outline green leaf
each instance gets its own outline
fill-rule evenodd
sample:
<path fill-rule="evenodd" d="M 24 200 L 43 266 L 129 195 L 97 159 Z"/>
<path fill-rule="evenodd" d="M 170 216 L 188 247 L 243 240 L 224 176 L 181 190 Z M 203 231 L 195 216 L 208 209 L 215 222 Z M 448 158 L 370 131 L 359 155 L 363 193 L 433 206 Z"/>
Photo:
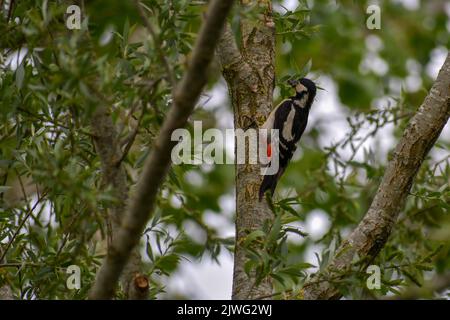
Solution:
<path fill-rule="evenodd" d="M 383 280 L 383 283 L 387 284 L 385 285 L 394 286 L 398 286 L 403 284 L 403 279 L 395 279 L 393 280 Z"/>
<path fill-rule="evenodd" d="M 301 236 L 302 237 L 307 237 L 309 234 L 300 230 L 301 229 L 290 227 L 288 227 L 284 229 L 287 232 L 289 232 L 297 234 Z"/>
<path fill-rule="evenodd" d="M 413 274 L 405 270 L 402 270 L 402 273 L 410 280 L 418 286 L 420 287 L 422 286 L 421 282 L 416 275 Z"/>
<path fill-rule="evenodd" d="M 249 276 L 250 276 L 251 272 L 254 268 L 256 264 L 255 263 L 253 260 L 247 260 L 244 265 L 244 272 Z"/>
<path fill-rule="evenodd" d="M 434 267 L 428 264 L 424 264 L 420 263 L 415 265 L 418 269 L 426 271 L 433 271 Z"/>
<path fill-rule="evenodd" d="M 315 268 L 316 266 L 312 264 L 305 262 L 300 262 L 302 263 L 297 263 L 291 266 L 292 268 L 301 269 Z"/>
<path fill-rule="evenodd" d="M 310 71 L 312 67 L 312 59 L 309 59 L 307 63 L 306 63 L 302 69 L 299 74 L 300 77 L 305 77 Z"/>
<path fill-rule="evenodd" d="M 49 21 L 48 16 L 48 0 L 43 0 L 42 6 L 41 9 L 43 20 L 46 25 Z"/>
<path fill-rule="evenodd" d="M 124 24 L 123 31 L 123 39 L 124 45 L 127 45 L 128 41 L 129 33 L 130 29 L 130 25 L 128 17 L 127 17 Z"/>
<path fill-rule="evenodd" d="M 278 215 L 274 220 L 270 231 L 267 237 L 267 241 L 266 242 L 267 244 L 271 244 L 275 242 L 279 237 L 281 229 L 281 216 Z"/>
<path fill-rule="evenodd" d="M 247 247 L 254 241 L 259 238 L 263 238 L 267 235 L 261 230 L 256 230 L 254 231 L 253 231 L 244 238 L 243 246 L 246 247 Z"/>
<path fill-rule="evenodd" d="M 157 260 L 156 264 L 160 270 L 166 273 L 174 271 L 178 265 L 180 258 L 177 254 L 171 254 L 169 255 L 162 256 Z"/>
<path fill-rule="evenodd" d="M 285 286 L 286 280 L 281 276 L 276 274 L 272 274 L 270 275 L 271 277 L 272 278 L 277 281 L 283 286 Z"/>

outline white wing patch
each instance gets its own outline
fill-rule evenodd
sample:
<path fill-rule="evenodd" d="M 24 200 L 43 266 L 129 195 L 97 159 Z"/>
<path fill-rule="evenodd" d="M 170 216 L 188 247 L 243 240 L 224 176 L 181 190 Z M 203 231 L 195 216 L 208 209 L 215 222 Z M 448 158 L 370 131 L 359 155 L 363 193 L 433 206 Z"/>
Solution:
<path fill-rule="evenodd" d="M 282 133 L 283 138 L 288 141 L 292 141 L 294 138 L 292 134 L 292 130 L 294 118 L 296 113 L 295 108 L 295 107 L 291 105 L 291 109 L 285 122 L 284 123 Z"/>

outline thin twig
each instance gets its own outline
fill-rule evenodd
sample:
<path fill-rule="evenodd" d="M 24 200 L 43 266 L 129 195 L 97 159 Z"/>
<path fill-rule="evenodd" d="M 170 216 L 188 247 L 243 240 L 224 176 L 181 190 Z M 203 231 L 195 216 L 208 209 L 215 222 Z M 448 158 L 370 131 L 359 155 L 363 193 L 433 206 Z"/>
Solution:
<path fill-rule="evenodd" d="M 27 208 L 28 212 L 30 209 L 30 205 L 28 199 L 23 182 L 20 174 L 16 167 L 14 170 L 16 172 L 17 176 L 20 186 L 22 192 Z"/>
<path fill-rule="evenodd" d="M 20 268 L 24 266 L 36 267 L 40 267 L 44 265 L 43 263 L 34 263 L 22 262 L 17 262 L 15 263 L 8 263 L 0 264 L 0 269 L 3 268 Z"/>
<path fill-rule="evenodd" d="M 43 193 L 41 197 L 38 198 L 36 202 L 30 210 L 29 209 L 26 215 L 19 225 L 15 232 L 6 246 L 0 258 L 0 262 L 3 261 L 3 260 L 12 244 L 22 228 L 37 206 L 41 201 L 44 197 L 46 193 Z"/>
<path fill-rule="evenodd" d="M 14 0 L 10 0 L 8 11 L 6 22 L 7 20 L 7 24 L 8 23 L 10 19 L 12 14 L 12 10 L 14 5 Z"/>
<path fill-rule="evenodd" d="M 261 300 L 270 298 L 284 294 L 293 292 L 293 289 L 288 289 L 288 290 L 280 292 L 277 292 L 270 294 L 259 296 L 255 298 L 252 299 L 254 300 Z"/>
<path fill-rule="evenodd" d="M 134 129 L 121 145 L 125 144 L 125 147 L 120 158 L 114 163 L 115 166 L 119 166 L 124 159 L 125 159 L 129 152 L 132 146 L 139 131 L 140 125 L 144 116 L 146 112 L 146 105 L 144 104 L 142 108 L 141 114 L 139 118 L 135 128 Z"/>

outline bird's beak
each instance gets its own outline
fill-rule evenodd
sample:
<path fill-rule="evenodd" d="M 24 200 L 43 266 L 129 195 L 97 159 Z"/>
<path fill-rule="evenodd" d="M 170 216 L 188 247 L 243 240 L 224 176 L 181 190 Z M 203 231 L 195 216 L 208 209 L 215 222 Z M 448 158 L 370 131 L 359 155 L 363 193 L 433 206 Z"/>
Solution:
<path fill-rule="evenodd" d="M 291 79 L 286 82 L 291 86 L 294 87 L 298 84 L 298 80 Z"/>

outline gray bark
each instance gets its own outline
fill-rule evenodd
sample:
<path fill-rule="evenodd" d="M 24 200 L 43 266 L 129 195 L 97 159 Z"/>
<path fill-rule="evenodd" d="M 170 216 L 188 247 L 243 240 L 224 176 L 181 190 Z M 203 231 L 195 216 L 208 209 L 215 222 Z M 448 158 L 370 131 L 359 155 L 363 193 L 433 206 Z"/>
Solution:
<path fill-rule="evenodd" d="M 217 52 L 222 68 L 223 75 L 227 82 L 234 113 L 234 123 L 235 129 L 239 128 L 244 129 L 260 127 L 268 116 L 272 107 L 274 83 L 274 63 L 275 29 L 272 14 L 271 2 L 266 0 L 260 1 L 241 1 L 242 6 L 258 3 L 258 19 L 254 19 L 243 17 L 240 27 L 242 36 L 239 50 L 229 25 L 224 30 Z M 243 164 L 245 165 L 236 165 L 236 241 L 235 249 L 232 299 L 250 299 L 261 296 L 266 296 L 272 294 L 272 284 L 267 280 L 255 287 L 255 279 L 252 274 L 249 278 L 244 270 L 246 259 L 245 249 L 240 246 L 248 231 L 260 229 L 266 219 L 271 219 L 273 216 L 265 200 L 261 202 L 258 201 L 258 192 L 262 179 L 259 165 Z"/>

